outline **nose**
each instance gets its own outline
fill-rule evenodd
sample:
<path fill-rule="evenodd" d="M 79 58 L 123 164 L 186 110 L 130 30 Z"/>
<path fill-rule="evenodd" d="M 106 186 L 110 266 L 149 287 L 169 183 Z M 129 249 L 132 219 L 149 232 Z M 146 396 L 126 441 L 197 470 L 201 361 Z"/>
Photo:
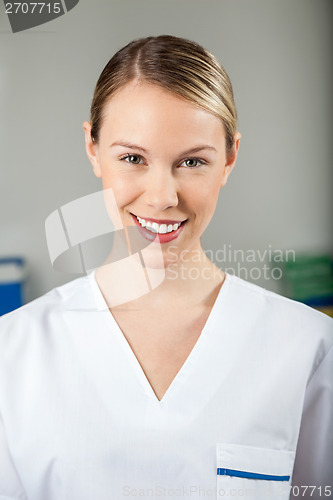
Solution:
<path fill-rule="evenodd" d="M 163 211 L 170 207 L 178 206 L 178 197 L 177 180 L 172 172 L 160 166 L 156 168 L 152 168 L 148 174 L 146 180 L 147 182 L 145 186 L 145 200 L 148 205 L 159 211 Z"/>

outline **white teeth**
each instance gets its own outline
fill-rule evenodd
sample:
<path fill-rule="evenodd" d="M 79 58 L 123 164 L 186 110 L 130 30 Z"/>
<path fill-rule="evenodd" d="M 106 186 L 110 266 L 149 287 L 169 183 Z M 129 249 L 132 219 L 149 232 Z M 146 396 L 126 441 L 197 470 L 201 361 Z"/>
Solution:
<path fill-rule="evenodd" d="M 151 223 L 151 222 L 137 216 L 136 217 L 142 227 L 145 227 L 152 232 L 156 233 L 163 234 L 169 233 L 178 229 L 181 224 L 182 223 L 168 224 L 170 225 L 164 224 L 159 225 L 159 224 L 155 222 Z"/>

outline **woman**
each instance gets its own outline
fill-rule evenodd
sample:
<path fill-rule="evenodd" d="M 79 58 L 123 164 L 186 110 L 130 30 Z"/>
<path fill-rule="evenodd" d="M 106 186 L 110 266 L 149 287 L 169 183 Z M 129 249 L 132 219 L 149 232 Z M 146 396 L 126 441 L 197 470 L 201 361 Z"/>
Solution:
<path fill-rule="evenodd" d="M 91 107 L 91 120 L 84 125 L 87 154 L 96 176 L 102 179 L 104 193 L 113 192 L 116 211 L 105 202 L 116 229 L 125 228 L 128 253 L 137 266 L 117 264 L 113 248 L 108 259 L 95 272 L 58 288 L 1 319 L 0 352 L 0 499 L 62 500 L 118 499 L 135 496 L 150 497 L 219 498 L 224 496 L 281 499 L 290 497 L 317 498 L 331 495 L 333 452 L 332 419 L 332 321 L 327 316 L 221 271 L 207 258 L 199 239 L 213 216 L 218 196 L 236 162 L 240 139 L 230 79 L 215 58 L 198 44 L 170 35 L 135 40 L 119 51 L 105 67 L 97 83 Z M 140 240 L 137 253 L 132 242 Z M 148 288 L 141 287 L 143 277 Z"/>

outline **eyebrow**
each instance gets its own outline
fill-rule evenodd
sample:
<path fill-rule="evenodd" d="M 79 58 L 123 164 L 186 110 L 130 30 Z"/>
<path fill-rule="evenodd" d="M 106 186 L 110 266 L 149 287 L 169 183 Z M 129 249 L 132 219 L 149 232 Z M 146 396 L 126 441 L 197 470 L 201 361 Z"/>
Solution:
<path fill-rule="evenodd" d="M 131 149 L 137 150 L 142 152 L 147 153 L 147 150 L 146 150 L 140 146 L 128 142 L 122 141 L 116 141 L 110 145 L 110 148 L 116 146 L 120 146 L 125 147 Z M 180 156 L 198 152 L 202 150 L 207 150 L 205 149 L 211 150 L 217 152 L 216 148 L 212 146 L 204 144 L 203 144 L 183 152 Z"/>

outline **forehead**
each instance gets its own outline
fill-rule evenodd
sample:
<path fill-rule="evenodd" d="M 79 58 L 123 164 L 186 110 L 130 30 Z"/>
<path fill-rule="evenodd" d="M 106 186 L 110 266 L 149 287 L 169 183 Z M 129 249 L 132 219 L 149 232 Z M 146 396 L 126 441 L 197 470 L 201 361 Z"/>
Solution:
<path fill-rule="evenodd" d="M 182 146 L 186 143 L 195 141 L 208 142 L 225 146 L 225 132 L 223 123 L 219 118 L 189 101 L 156 85 L 144 82 L 144 83 L 131 82 L 119 90 L 105 105 L 100 133 L 100 141 L 121 138 L 139 143 L 143 142 L 148 148 L 148 144 L 163 143 L 176 146 Z"/>

